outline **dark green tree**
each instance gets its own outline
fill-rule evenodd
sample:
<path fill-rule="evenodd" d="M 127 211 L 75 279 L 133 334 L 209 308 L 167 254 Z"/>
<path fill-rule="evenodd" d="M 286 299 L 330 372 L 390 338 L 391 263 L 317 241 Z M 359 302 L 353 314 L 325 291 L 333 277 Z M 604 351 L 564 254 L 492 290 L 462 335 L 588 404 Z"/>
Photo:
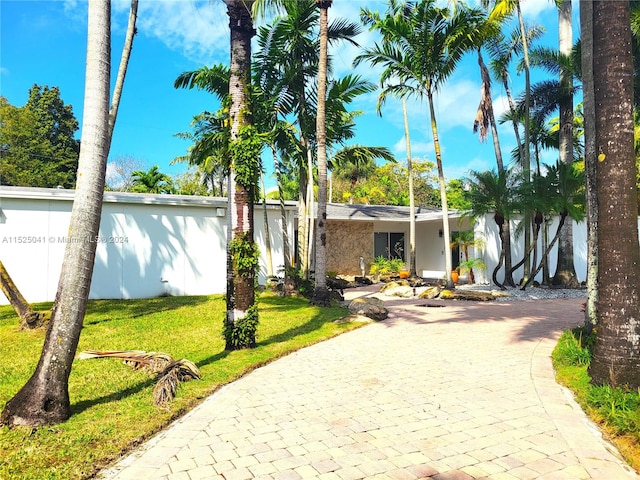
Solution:
<path fill-rule="evenodd" d="M 80 142 L 73 137 L 78 129 L 78 122 L 73 113 L 72 105 L 66 105 L 61 98 L 59 88 L 34 85 L 29 92 L 29 98 L 23 107 L 12 106 L 4 97 L 0 97 L 0 143 L 1 147 L 0 176 L 0 184 L 39 187 L 55 187 L 74 188 L 80 148 Z"/>

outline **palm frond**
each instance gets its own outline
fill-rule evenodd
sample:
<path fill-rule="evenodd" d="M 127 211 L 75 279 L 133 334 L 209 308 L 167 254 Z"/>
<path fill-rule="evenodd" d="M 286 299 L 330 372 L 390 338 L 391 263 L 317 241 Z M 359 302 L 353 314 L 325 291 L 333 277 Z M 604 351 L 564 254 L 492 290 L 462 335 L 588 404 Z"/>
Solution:
<path fill-rule="evenodd" d="M 149 352 L 138 350 L 125 350 L 121 351 L 109 350 L 105 351 L 91 350 L 85 350 L 78 355 L 78 359 L 111 358 L 121 359 L 126 364 L 134 369 L 140 369 L 156 375 L 156 384 L 153 391 L 154 405 L 164 407 L 175 398 L 179 383 L 195 379 L 201 379 L 200 369 L 192 361 L 185 359 L 175 361 L 171 355 L 163 352 Z"/>
<path fill-rule="evenodd" d="M 180 382 L 184 382 L 194 379 L 200 379 L 201 375 L 197 366 L 192 362 L 184 359 L 172 362 L 165 367 L 157 376 L 157 382 L 153 391 L 154 405 L 165 408 L 167 404 L 175 398 L 177 391 Z"/>
<path fill-rule="evenodd" d="M 154 373 L 158 373 L 164 370 L 168 365 L 175 361 L 171 355 L 161 352 L 147 352 L 139 350 L 131 350 L 117 351 L 111 350 L 105 351 L 87 350 L 79 353 L 78 359 L 83 360 L 97 358 L 114 358 L 119 359 L 134 369 L 140 369 Z"/>

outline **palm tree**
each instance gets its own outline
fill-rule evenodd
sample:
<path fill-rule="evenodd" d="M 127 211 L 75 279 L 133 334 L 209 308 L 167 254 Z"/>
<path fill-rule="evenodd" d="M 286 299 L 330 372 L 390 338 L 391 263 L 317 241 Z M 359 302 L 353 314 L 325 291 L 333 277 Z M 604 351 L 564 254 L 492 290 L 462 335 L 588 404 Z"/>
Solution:
<path fill-rule="evenodd" d="M 332 172 L 338 177 L 349 181 L 352 189 L 355 187 L 358 181 L 369 177 L 377 167 L 375 159 L 380 158 L 392 162 L 396 161 L 392 153 L 385 147 L 369 147 L 357 144 L 355 145 L 345 146 L 335 153 L 332 159 L 331 166 Z"/>
<path fill-rule="evenodd" d="M 228 108 L 223 108 L 214 113 L 203 112 L 195 116 L 192 122 L 194 132 L 183 132 L 175 135 L 180 138 L 190 140 L 194 143 L 189 149 L 187 155 L 174 158 L 171 163 L 185 162 L 190 166 L 197 166 L 207 184 L 214 195 L 225 196 L 225 180 L 228 176 L 230 167 L 229 160 L 229 148 L 230 136 Z"/>
<path fill-rule="evenodd" d="M 519 117 L 515 116 L 516 107 L 511 90 L 510 79 L 509 66 L 514 57 L 518 57 L 522 55 L 522 47 L 521 36 L 519 30 L 514 30 L 507 36 L 501 33 L 490 37 L 485 44 L 491 58 L 489 63 L 489 67 L 494 77 L 501 82 L 507 98 L 511 114 L 511 118 L 517 145 L 519 152 L 518 159 L 524 159 L 524 144 L 521 139 L 518 120 Z M 544 31 L 541 27 L 534 26 L 527 30 L 527 35 L 528 43 L 540 37 Z"/>
<path fill-rule="evenodd" d="M 415 254 L 416 234 L 415 203 L 413 171 L 410 136 L 406 99 L 404 95 L 401 97 L 405 134 L 405 141 L 407 157 L 408 182 L 409 192 L 409 212 L 410 222 L 409 251 L 408 260 L 410 274 L 415 276 L 416 272 Z M 361 19 L 365 25 L 369 26 L 371 30 L 376 30 L 383 34 L 383 42 L 391 41 L 395 31 L 394 22 L 402 19 L 402 6 L 394 0 L 389 3 L 389 7 L 385 17 L 381 18 L 378 12 L 372 12 L 367 9 L 361 9 Z M 377 113 L 382 116 L 381 107 L 386 96 L 385 85 L 383 84 L 383 90 L 378 99 Z M 391 72 L 386 72 L 383 76 L 387 75 Z M 355 62 L 359 62 L 358 58 Z"/>
<path fill-rule="evenodd" d="M 257 261 L 257 252 L 253 236 L 254 221 L 253 216 L 253 204 L 259 173 L 259 148 L 256 148 L 254 132 L 251 128 L 251 119 L 248 96 L 251 83 L 251 39 L 255 34 L 251 13 L 254 0 L 224 0 L 229 18 L 230 30 L 230 64 L 229 91 L 230 147 L 231 169 L 228 181 L 227 244 L 227 269 L 226 314 L 224 322 L 224 332 L 227 350 L 253 347 L 256 343 L 256 332 L 258 321 L 258 310 L 255 301 L 254 283 Z"/>
<path fill-rule="evenodd" d="M 137 170 L 132 173 L 132 186 L 131 191 L 138 193 L 153 193 L 157 194 L 166 193 L 172 193 L 173 189 L 171 177 L 159 171 L 159 167 L 156 164 L 147 171 Z"/>
<path fill-rule="evenodd" d="M 519 209 L 518 199 L 519 179 L 510 169 L 499 171 L 492 170 L 483 172 L 471 171 L 471 188 L 468 199 L 472 208 L 463 214 L 475 218 L 479 218 L 489 213 L 493 213 L 494 220 L 499 230 L 500 252 L 500 258 L 492 274 L 492 281 L 503 290 L 505 285 L 497 280 L 497 274 L 503 264 L 505 247 L 505 232 L 504 225 L 509 222 L 513 216 Z"/>
<path fill-rule="evenodd" d="M 317 161 L 318 169 L 318 214 L 316 232 L 316 239 L 315 286 L 312 301 L 313 305 L 328 306 L 330 302 L 326 279 L 326 225 L 327 193 L 327 161 L 326 138 L 326 102 L 328 55 L 328 10 L 332 4 L 332 0 L 314 0 L 320 11 L 319 42 L 319 59 L 317 83 L 318 94 L 317 101 L 316 128 Z"/>
<path fill-rule="evenodd" d="M 270 8 L 287 15 L 277 17 L 269 26 L 265 27 L 264 40 L 257 62 L 259 66 L 258 74 L 264 89 L 269 91 L 280 90 L 282 97 L 289 97 L 288 103 L 296 119 L 303 151 L 299 164 L 299 173 L 300 183 L 298 217 L 298 250 L 302 273 L 306 278 L 309 272 L 311 228 L 309 221 L 313 201 L 314 145 L 317 122 L 312 113 L 312 97 L 318 98 L 318 92 L 313 90 L 313 81 L 318 77 L 319 59 L 319 39 L 315 30 L 321 17 L 315 0 L 258 0 L 255 4 L 254 13 L 258 15 Z M 336 20 L 327 25 L 327 43 L 344 40 L 357 46 L 352 37 L 360 31 L 356 24 L 342 20 Z M 276 86 L 265 88 L 263 82 Z"/>
<path fill-rule="evenodd" d="M 573 163 L 575 142 L 574 127 L 573 95 L 575 90 L 573 82 L 574 77 L 578 78 L 580 70 L 576 59 L 578 48 L 572 46 L 570 35 L 571 29 L 571 7 L 569 1 L 559 3 L 560 27 L 562 31 L 568 28 L 569 39 L 565 38 L 568 34 L 564 31 L 560 37 L 561 51 L 544 48 L 532 49 L 531 54 L 531 66 L 542 66 L 548 71 L 559 75 L 559 80 L 549 80 L 541 82 L 533 86 L 530 93 L 535 105 L 531 112 L 532 116 L 532 125 L 542 125 L 550 115 L 559 109 L 559 116 L 557 132 L 557 140 L 553 146 L 559 150 L 560 161 L 564 163 Z M 562 229 L 557 251 L 557 267 L 553 280 L 553 284 L 567 286 L 577 283 L 573 255 L 573 234 L 572 223 Z"/>
<path fill-rule="evenodd" d="M 479 44 L 477 48 L 478 61 L 481 77 L 481 97 L 474 123 L 473 132 L 479 133 L 480 141 L 485 140 L 490 127 L 492 138 L 498 171 L 504 170 L 504 166 L 496 121 L 494 113 L 491 89 L 491 77 L 482 55 L 482 45 Z M 504 226 L 505 276 L 504 283 L 511 286 L 515 285 L 512 274 L 511 232 L 510 225 L 508 221 Z M 497 28 L 497 24 L 487 20 L 484 34 L 479 40 L 484 44 L 488 43 L 495 47 L 501 45 L 500 41 L 501 35 Z M 518 148 L 522 151 L 517 123 L 513 122 Z M 502 63 L 500 75 L 506 75 L 506 64 Z M 510 90 L 507 90 L 507 95 L 511 102 Z M 504 83 L 508 86 L 508 82 L 505 78 Z M 508 63 L 508 59 L 503 61 Z M 474 273 L 470 269 L 470 274 Z"/>
<path fill-rule="evenodd" d="M 452 242 L 452 247 L 459 247 L 463 253 L 464 257 L 464 262 L 461 263 L 461 269 L 460 273 L 464 274 L 467 270 L 469 274 L 469 283 L 474 284 L 475 282 L 475 277 L 473 268 L 486 268 L 479 258 L 470 258 L 469 253 L 469 248 L 477 249 L 484 246 L 484 240 L 480 238 L 476 237 L 473 230 L 459 231 L 455 235 Z"/>
<path fill-rule="evenodd" d="M 593 70 L 593 90 L 595 94 L 595 116 L 585 111 L 585 121 L 595 119 L 595 141 L 598 158 L 597 167 L 598 225 L 598 303 L 596 339 L 589 371 L 593 383 L 600 385 L 627 386 L 632 389 L 640 388 L 640 267 L 640 255 L 637 223 L 636 178 L 633 133 L 633 58 L 631 54 L 630 17 L 630 2 L 594 2 L 592 14 L 593 30 L 592 62 L 599 67 Z"/>
<path fill-rule="evenodd" d="M 34 311 L 33 309 L 23 296 L 16 286 L 8 272 L 0 260 L 0 289 L 4 294 L 20 319 L 20 325 L 22 329 L 27 328 L 35 328 L 41 326 L 47 315 L 44 313 Z"/>
<path fill-rule="evenodd" d="M 499 21 L 512 14 L 515 9 L 519 25 L 520 43 L 522 48 L 523 64 L 523 68 L 525 75 L 524 127 L 524 140 L 520 158 L 522 168 L 524 173 L 529 175 L 526 181 L 529 181 L 531 168 L 530 157 L 530 90 L 531 86 L 530 81 L 529 44 L 528 31 L 525 25 L 522 13 L 520 0 L 482 0 L 482 4 L 486 9 L 491 3 L 495 4 L 490 15 L 490 20 L 497 20 Z M 529 219 L 525 217 L 525 244 L 530 243 L 530 230 Z M 524 266 L 524 278 L 527 279 L 530 272 L 530 266 L 528 260 Z"/>
<path fill-rule="evenodd" d="M 131 4 L 129 17 L 121 59 L 115 83 L 109 116 L 109 142 L 110 144 L 115 125 L 125 78 L 131 53 L 134 35 L 137 31 L 136 26 L 138 6 L 138 0 L 131 0 Z"/>
<path fill-rule="evenodd" d="M 109 0 L 89 0 L 86 75 L 82 135 L 75 199 L 73 203 L 69 231 L 71 235 L 70 240 L 66 245 L 58 289 L 41 356 L 33 375 L 16 395 L 7 402 L 0 418 L 0 424 L 13 425 L 42 425 L 62 422 L 69 418 L 71 412 L 68 388 L 68 381 L 82 327 L 92 277 L 96 246 L 95 242 L 89 241 L 98 235 L 102 206 L 109 141 L 110 42 L 110 22 L 111 4 Z"/>
<path fill-rule="evenodd" d="M 535 267 L 532 274 L 523 285 L 523 289 L 533 280 L 543 266 L 544 261 L 555 244 L 560 238 L 563 229 L 567 227 L 567 218 L 581 222 L 584 218 L 584 197 L 583 193 L 584 179 L 583 173 L 577 169 L 573 163 L 568 164 L 558 161 L 556 165 L 548 168 L 544 178 L 544 186 L 539 193 L 540 197 L 534 204 L 540 205 L 540 199 L 546 207 L 544 214 L 559 215 L 559 221 L 555 236 L 544 251 L 539 266 Z M 576 287 L 577 283 L 574 278 L 574 282 L 571 286 Z M 535 175 L 533 185 L 537 177 Z"/>
<path fill-rule="evenodd" d="M 368 49 L 356 58 L 356 63 L 367 61 L 375 66 L 384 67 L 381 82 L 386 87 L 383 93 L 401 96 L 411 95 L 428 99 L 431 129 L 433 137 L 442 205 L 446 279 L 447 287 L 453 288 L 451 273 L 452 266 L 448 212 L 445 183 L 435 109 L 435 101 L 434 96 L 453 72 L 464 53 L 473 47 L 483 16 L 479 10 L 464 8 L 460 8 L 453 14 L 447 9 L 437 7 L 434 0 L 422 0 L 416 3 L 410 2 L 403 3 L 392 2 L 384 24 L 378 22 L 383 33 L 383 42 Z"/>
<path fill-rule="evenodd" d="M 204 111 L 194 117 L 192 122 L 193 132 L 176 133 L 177 137 L 193 141 L 193 145 L 189 150 L 188 155 L 175 158 L 172 163 L 185 162 L 192 166 L 198 166 L 211 184 L 210 188 L 213 193 L 221 196 L 225 195 L 224 179 L 228 177 L 230 165 L 229 158 L 230 127 L 229 114 L 229 86 L 230 68 L 219 63 L 210 67 L 205 66 L 193 71 L 185 71 L 178 76 L 174 83 L 174 88 L 184 88 L 205 90 L 215 95 L 222 107 L 214 113 Z"/>

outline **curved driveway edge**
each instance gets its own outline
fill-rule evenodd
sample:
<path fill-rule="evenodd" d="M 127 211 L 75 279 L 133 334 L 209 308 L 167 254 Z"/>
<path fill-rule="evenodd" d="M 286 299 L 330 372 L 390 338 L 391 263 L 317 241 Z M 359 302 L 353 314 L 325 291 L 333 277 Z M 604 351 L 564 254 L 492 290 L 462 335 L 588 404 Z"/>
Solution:
<path fill-rule="evenodd" d="M 389 301 L 390 318 L 304 349 L 269 364 L 223 388 L 175 423 L 98 477 L 108 479 L 337 479 L 541 479 L 640 479 L 624 462 L 577 406 L 568 391 L 555 383 L 550 354 L 562 330 L 582 323 L 581 299 L 489 303 L 426 301 Z"/>

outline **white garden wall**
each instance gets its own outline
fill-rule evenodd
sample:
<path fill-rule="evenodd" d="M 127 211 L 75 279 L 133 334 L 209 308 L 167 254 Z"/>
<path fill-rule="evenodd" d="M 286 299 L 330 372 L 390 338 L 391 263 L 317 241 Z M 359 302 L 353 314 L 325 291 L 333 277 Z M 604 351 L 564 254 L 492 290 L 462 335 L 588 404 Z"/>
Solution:
<path fill-rule="evenodd" d="M 226 287 L 226 219 L 227 199 L 221 198 L 168 195 L 149 195 L 106 192 L 104 199 L 90 298 L 140 298 L 164 295 L 193 295 L 223 293 Z M 0 259 L 29 303 L 54 300 L 65 247 L 74 192 L 67 190 L 0 187 Z M 268 201 L 267 206 L 274 271 L 284 264 L 279 204 Z M 264 285 L 268 273 L 264 223 L 262 205 L 255 205 L 255 239 L 261 251 L 259 282 Z M 287 203 L 289 236 L 293 239 L 294 202 Z M 9 303 L 0 293 L 0 304 Z"/>
<path fill-rule="evenodd" d="M 486 245 L 482 257 L 487 267 L 486 271 L 482 272 L 479 281 L 486 283 L 491 283 L 491 275 L 499 260 L 500 248 L 498 228 L 491 214 L 477 220 L 475 228 L 475 234 L 485 239 Z M 578 223 L 572 220 L 567 220 L 573 222 L 573 234 L 574 264 L 578 281 L 582 282 L 586 281 L 587 269 L 587 228 L 586 221 Z M 516 230 L 520 219 L 510 221 L 511 235 L 512 259 L 514 264 L 521 260 L 524 252 L 523 245 L 523 234 L 518 235 Z M 557 241 L 550 253 L 549 260 L 549 268 L 551 277 L 555 273 L 557 262 Z M 555 235 L 558 224 L 558 218 L 556 218 L 548 225 L 549 243 Z M 516 282 L 521 281 L 523 274 L 523 267 L 515 271 L 513 277 Z M 504 271 L 502 268 L 498 274 L 498 281 L 504 281 Z M 538 246 L 538 262 L 542 254 L 541 243 L 539 239 Z M 536 277 L 537 281 L 542 281 L 542 271 Z M 637 224 L 640 231 L 640 216 Z"/>

